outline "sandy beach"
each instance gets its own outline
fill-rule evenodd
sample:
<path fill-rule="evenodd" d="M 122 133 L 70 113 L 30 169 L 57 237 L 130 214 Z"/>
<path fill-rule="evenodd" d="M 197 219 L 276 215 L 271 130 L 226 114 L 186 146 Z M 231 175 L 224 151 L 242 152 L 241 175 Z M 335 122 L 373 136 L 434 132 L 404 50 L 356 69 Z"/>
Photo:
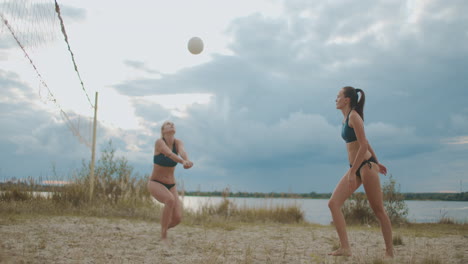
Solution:
<path fill-rule="evenodd" d="M 90 217 L 57 216 L 53 217 L 39 216 L 0 216 L 0 263 L 201 263 L 205 264 L 214 263 L 468 263 L 468 233 L 465 227 L 453 232 L 431 231 L 426 233 L 418 230 L 396 228 L 393 232 L 402 238 L 403 244 L 395 247 L 397 257 L 393 260 L 383 260 L 384 250 L 383 240 L 379 229 L 374 227 L 349 227 L 349 234 L 353 249 L 353 257 L 332 257 L 327 255 L 338 242 L 336 234 L 332 226 L 326 226 L 307 224 L 285 225 L 279 224 L 234 224 L 230 223 L 207 226 L 196 226 L 183 223 L 169 232 L 171 240 L 168 245 L 159 241 L 159 224 L 136 220 L 114 219 Z"/>

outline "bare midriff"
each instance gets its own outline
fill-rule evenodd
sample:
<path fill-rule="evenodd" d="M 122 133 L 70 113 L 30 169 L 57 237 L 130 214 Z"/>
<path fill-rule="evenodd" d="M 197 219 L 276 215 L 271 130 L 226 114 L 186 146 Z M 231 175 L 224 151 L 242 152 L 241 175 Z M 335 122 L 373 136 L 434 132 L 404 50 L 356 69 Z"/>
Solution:
<path fill-rule="evenodd" d="M 360 146 L 358 141 L 354 141 L 346 144 L 348 154 L 349 164 L 353 164 L 356 157 L 358 153 Z M 364 156 L 363 162 L 365 160 L 367 160 L 372 156 L 369 150 L 367 150 Z"/>
<path fill-rule="evenodd" d="M 155 164 L 153 164 L 153 169 L 152 174 L 150 178 L 150 180 L 155 180 L 168 184 L 174 184 L 175 180 L 174 175 L 175 167 L 166 167 Z"/>

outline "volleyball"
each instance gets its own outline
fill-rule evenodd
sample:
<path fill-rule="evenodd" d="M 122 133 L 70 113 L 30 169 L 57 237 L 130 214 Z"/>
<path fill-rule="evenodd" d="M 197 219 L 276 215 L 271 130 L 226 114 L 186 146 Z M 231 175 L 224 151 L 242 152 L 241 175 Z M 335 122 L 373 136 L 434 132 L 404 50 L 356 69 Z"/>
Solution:
<path fill-rule="evenodd" d="M 195 54 L 200 54 L 203 50 L 204 45 L 202 39 L 198 37 L 192 37 L 188 42 L 188 49 L 191 53 L 197 55 Z"/>

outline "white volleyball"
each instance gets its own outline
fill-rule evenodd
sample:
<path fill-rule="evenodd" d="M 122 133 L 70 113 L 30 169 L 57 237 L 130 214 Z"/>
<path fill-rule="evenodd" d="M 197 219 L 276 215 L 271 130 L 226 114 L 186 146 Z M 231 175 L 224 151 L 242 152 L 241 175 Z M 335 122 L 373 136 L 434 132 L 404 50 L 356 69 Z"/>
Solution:
<path fill-rule="evenodd" d="M 204 45 L 202 39 L 198 37 L 192 37 L 188 42 L 188 49 L 191 53 L 197 55 L 195 54 L 199 54 L 203 51 Z"/>

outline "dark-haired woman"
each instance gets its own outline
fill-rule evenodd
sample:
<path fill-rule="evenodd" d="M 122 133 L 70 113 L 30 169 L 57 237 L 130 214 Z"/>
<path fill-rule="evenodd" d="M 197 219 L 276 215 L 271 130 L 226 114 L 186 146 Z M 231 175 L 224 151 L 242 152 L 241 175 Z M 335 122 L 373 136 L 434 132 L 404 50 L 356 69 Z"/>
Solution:
<path fill-rule="evenodd" d="M 190 169 L 194 164 L 189 160 L 182 141 L 174 137 L 176 131 L 174 123 L 167 121 L 161 126 L 161 138 L 156 140 L 154 151 L 154 162 L 152 174 L 148 183 L 148 190 L 155 199 L 164 204 L 161 220 L 161 239 L 166 242 L 168 229 L 174 227 L 180 223 L 182 216 L 182 209 L 178 194 L 174 176 L 175 167 L 179 163 L 183 164 L 184 169 Z"/>
<path fill-rule="evenodd" d="M 379 162 L 375 153 L 366 138 L 363 122 L 364 118 L 363 110 L 365 101 L 365 93 L 360 89 L 356 89 L 347 85 L 339 91 L 336 100 L 336 108 L 340 110 L 343 115 L 342 136 L 346 144 L 350 168 L 337 185 L 328 203 L 332 216 L 333 221 L 340 240 L 340 248 L 328 254 L 335 256 L 351 256 L 351 250 L 348 239 L 345 220 L 341 210 L 342 205 L 356 190 L 362 183 L 369 202 L 372 209 L 380 223 L 381 229 L 386 247 L 386 257 L 393 257 L 392 229 L 390 220 L 385 211 L 383 203 L 383 197 L 379 177 L 379 172 L 385 175 L 387 171 L 386 167 Z"/>

